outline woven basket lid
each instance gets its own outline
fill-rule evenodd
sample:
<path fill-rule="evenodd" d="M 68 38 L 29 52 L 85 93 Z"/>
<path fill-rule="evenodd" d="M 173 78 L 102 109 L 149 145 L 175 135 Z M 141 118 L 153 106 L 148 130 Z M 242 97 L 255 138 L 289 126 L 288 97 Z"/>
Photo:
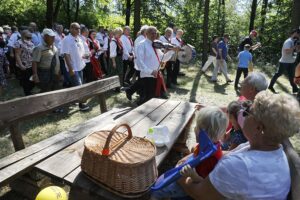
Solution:
<path fill-rule="evenodd" d="M 134 164 L 143 163 L 155 157 L 156 153 L 156 147 L 149 140 L 142 138 L 133 136 L 130 127 L 126 124 L 122 124 L 114 127 L 111 131 L 107 131 L 107 130 L 95 132 L 89 135 L 85 140 L 85 148 L 99 156 L 105 156 L 109 159 L 116 162 L 126 164 Z M 128 135 L 121 132 L 117 132 L 117 129 L 122 126 L 125 126 L 128 131 Z"/>

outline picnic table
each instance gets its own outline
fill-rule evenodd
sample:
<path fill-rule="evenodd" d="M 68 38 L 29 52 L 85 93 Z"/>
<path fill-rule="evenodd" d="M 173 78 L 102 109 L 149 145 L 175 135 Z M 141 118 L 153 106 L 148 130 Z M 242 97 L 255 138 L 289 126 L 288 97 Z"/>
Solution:
<path fill-rule="evenodd" d="M 167 126 L 170 132 L 170 141 L 165 147 L 157 148 L 156 161 L 157 167 L 159 167 L 170 151 L 178 138 L 194 115 L 194 103 L 170 100 L 152 99 L 144 104 L 130 111 L 118 118 L 116 116 L 117 112 L 112 112 L 103 119 L 101 121 L 101 116 L 96 117 L 88 121 L 76 129 L 72 131 L 76 134 L 87 135 L 93 132 L 101 130 L 109 130 L 117 124 L 126 123 L 131 127 L 134 136 L 145 137 L 149 128 L 156 125 L 163 125 Z M 58 181 L 62 182 L 71 186 L 70 199 L 112 199 L 117 200 L 122 198 L 100 187 L 85 176 L 81 170 L 80 164 L 84 146 L 84 137 L 59 151 L 43 161 L 34 166 L 35 169 Z M 123 133 L 127 132 L 124 128 Z"/>

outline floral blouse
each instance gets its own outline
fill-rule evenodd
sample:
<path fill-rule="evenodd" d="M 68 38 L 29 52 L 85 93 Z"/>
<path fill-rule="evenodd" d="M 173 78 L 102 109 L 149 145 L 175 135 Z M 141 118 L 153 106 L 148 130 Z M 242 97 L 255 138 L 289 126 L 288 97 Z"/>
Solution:
<path fill-rule="evenodd" d="M 25 67 L 26 68 L 31 68 L 32 66 L 32 53 L 34 48 L 34 44 L 30 41 L 27 41 L 19 40 L 15 43 L 14 48 L 19 48 L 21 49 L 21 53 L 20 58 L 22 63 Z M 16 65 L 19 67 L 17 63 Z"/>

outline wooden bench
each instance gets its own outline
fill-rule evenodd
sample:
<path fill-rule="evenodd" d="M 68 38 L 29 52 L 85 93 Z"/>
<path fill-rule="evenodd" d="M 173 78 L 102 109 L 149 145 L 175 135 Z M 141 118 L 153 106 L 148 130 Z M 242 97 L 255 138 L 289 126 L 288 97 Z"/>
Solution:
<path fill-rule="evenodd" d="M 80 139 L 86 136 L 80 131 L 88 126 L 93 126 L 93 122 L 88 121 L 82 125 L 79 125 L 67 131 L 42 141 L 25 149 L 25 146 L 21 135 L 18 130 L 18 125 L 20 121 L 36 117 L 62 106 L 95 96 L 97 96 L 100 104 L 100 109 L 102 113 L 106 112 L 107 110 L 105 98 L 105 93 L 110 90 L 121 86 L 117 75 L 106 79 L 101 80 L 75 87 L 24 97 L 5 102 L 0 102 L 0 128 L 9 127 L 14 147 L 17 152 L 4 158 L 0 159 L 0 186 L 5 185 L 29 171 L 33 168 L 33 166 L 43 160 Z M 106 121 L 108 122 L 113 116 L 113 112 L 121 110 L 112 110 L 111 112 L 101 115 L 98 120 Z M 112 116 L 107 118 L 108 114 Z"/>

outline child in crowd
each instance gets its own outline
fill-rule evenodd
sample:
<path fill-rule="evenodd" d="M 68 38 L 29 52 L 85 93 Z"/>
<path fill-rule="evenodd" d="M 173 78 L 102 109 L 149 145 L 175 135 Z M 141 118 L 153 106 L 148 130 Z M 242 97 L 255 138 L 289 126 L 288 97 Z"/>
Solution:
<path fill-rule="evenodd" d="M 252 55 L 249 51 L 251 47 L 249 46 L 251 45 L 247 44 L 244 47 L 244 51 L 241 51 L 238 55 L 238 66 L 235 81 L 235 82 L 234 86 L 236 90 L 238 87 L 240 77 L 243 72 L 244 78 L 246 78 L 248 74 L 248 68 L 251 63 L 252 65 Z"/>
<path fill-rule="evenodd" d="M 243 101 L 245 102 L 237 101 L 233 101 L 228 105 L 227 110 L 229 120 L 232 125 L 232 128 L 226 133 L 222 142 L 222 150 L 231 150 L 235 148 L 239 145 L 243 143 L 247 142 L 247 140 L 244 135 L 240 126 L 238 123 L 238 115 L 241 110 L 242 107 L 245 106 L 251 102 L 249 101 Z"/>
<path fill-rule="evenodd" d="M 194 129 L 196 136 L 197 146 L 193 149 L 195 149 L 194 154 L 199 148 L 199 140 L 198 135 L 201 129 L 207 132 L 208 136 L 213 143 L 217 146 L 217 151 L 212 155 L 208 158 L 202 161 L 192 172 L 190 177 L 193 182 L 198 182 L 207 176 L 214 168 L 218 161 L 222 156 L 222 152 L 221 145 L 219 141 L 224 135 L 226 128 L 228 124 L 228 119 L 226 115 L 222 110 L 217 107 L 210 106 L 212 107 L 205 107 L 200 110 L 196 118 L 196 126 Z M 192 199 L 188 196 L 187 196 L 181 187 L 177 182 L 175 182 L 158 191 L 153 192 L 151 199 L 175 198 L 173 199 L 180 198 L 181 200 L 186 199 Z M 191 156 L 193 156 L 193 153 L 180 160 L 177 164 L 177 166 L 183 163 Z"/>

